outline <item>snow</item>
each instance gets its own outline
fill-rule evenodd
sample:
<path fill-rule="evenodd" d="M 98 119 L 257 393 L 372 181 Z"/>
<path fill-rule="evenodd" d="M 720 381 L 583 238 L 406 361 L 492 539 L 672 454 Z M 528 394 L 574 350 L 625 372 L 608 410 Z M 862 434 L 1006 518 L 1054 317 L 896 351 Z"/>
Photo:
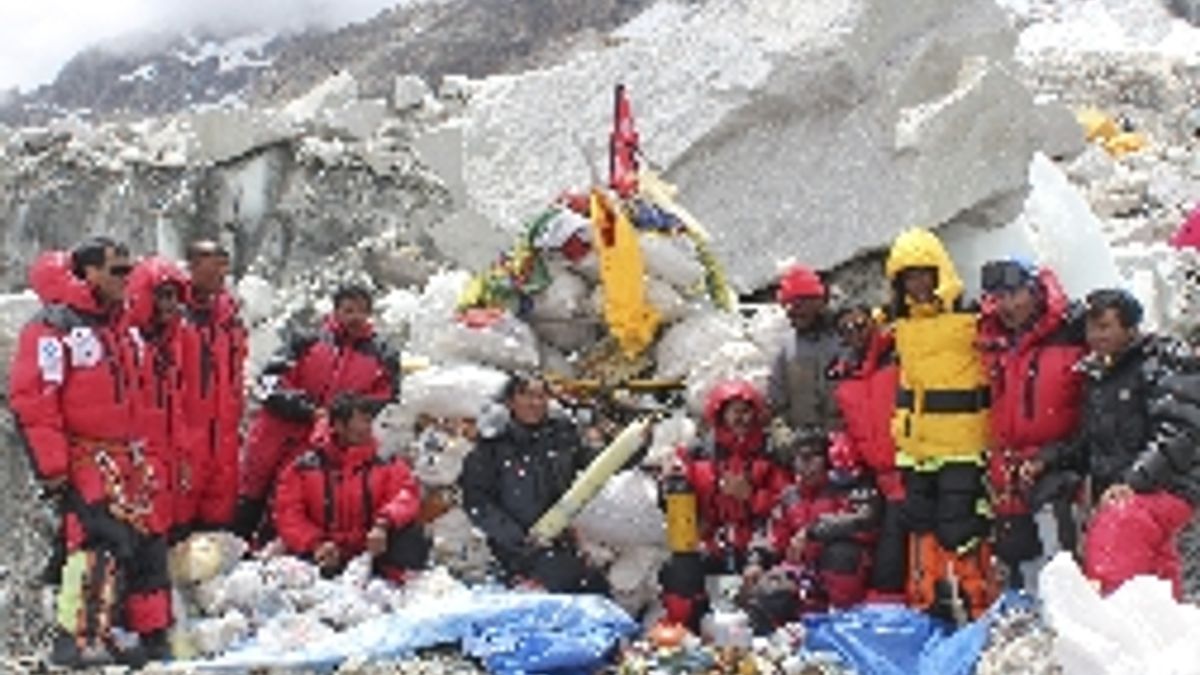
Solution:
<path fill-rule="evenodd" d="M 238 36 L 221 42 L 211 40 L 200 42 L 193 37 L 188 36 L 189 50 L 178 50 L 174 53 L 175 57 L 194 68 L 214 58 L 218 61 L 218 72 L 225 73 L 244 68 L 265 68 L 272 65 L 272 60 L 264 55 L 266 46 L 278 36 L 272 31 L 264 30 Z"/>
<path fill-rule="evenodd" d="M 141 66 L 134 70 L 122 75 L 118 79 L 122 82 L 149 81 L 154 79 L 157 74 L 157 64 L 149 63 Z"/>
<path fill-rule="evenodd" d="M 1172 15 L 1160 0 L 1000 0 L 1000 4 L 1017 18 L 1020 23 L 1029 23 L 1020 36 L 1017 55 L 1024 58 L 1046 51 L 1085 52 L 1148 52 L 1191 60 L 1200 59 L 1200 29 Z"/>

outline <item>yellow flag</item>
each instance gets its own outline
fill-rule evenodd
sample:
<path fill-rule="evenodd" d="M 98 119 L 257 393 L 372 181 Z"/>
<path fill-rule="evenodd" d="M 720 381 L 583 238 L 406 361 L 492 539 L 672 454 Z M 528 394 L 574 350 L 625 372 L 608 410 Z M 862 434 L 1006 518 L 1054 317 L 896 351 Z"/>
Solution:
<path fill-rule="evenodd" d="M 660 321 L 660 314 L 645 301 L 644 266 L 637 233 L 623 210 L 612 205 L 599 190 L 593 190 L 590 199 L 590 211 L 594 246 L 600 261 L 601 278 L 604 289 L 604 314 L 609 330 L 627 356 L 633 357 L 643 352 L 652 342 Z"/>

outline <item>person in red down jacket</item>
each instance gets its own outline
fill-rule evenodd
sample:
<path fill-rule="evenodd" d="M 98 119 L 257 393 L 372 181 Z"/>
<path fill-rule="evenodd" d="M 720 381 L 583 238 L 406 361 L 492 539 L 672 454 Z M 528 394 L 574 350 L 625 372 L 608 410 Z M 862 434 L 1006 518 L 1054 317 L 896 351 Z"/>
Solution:
<path fill-rule="evenodd" d="M 127 310 L 124 318 L 139 344 L 137 370 L 139 397 L 137 423 L 151 455 L 161 459 L 165 467 L 168 486 L 162 506 L 167 512 L 173 540 L 184 536 L 195 517 L 197 486 L 191 453 L 197 441 L 185 416 L 183 365 L 184 339 L 193 335 L 182 326 L 181 301 L 187 285 L 187 276 L 172 262 L 158 256 L 138 261 L 127 281 Z"/>
<path fill-rule="evenodd" d="M 369 290 L 361 286 L 351 285 L 338 289 L 333 298 L 334 310 L 317 332 L 294 334 L 266 366 L 262 376 L 263 397 L 262 406 L 252 424 L 243 461 L 236 531 L 247 538 L 258 530 L 266 503 L 280 470 L 306 447 L 315 422 L 327 414 L 328 407 L 335 397 L 344 393 L 357 394 L 373 402 L 377 410 L 397 398 L 399 390 L 399 355 L 383 338 L 375 334 L 370 321 L 372 299 Z"/>
<path fill-rule="evenodd" d="M 787 564 L 795 567 L 808 582 L 801 582 L 800 611 L 822 611 L 829 607 L 845 608 L 861 602 L 866 596 L 871 549 L 876 537 L 875 527 L 878 517 L 877 496 L 872 479 L 863 469 L 847 444 L 827 446 L 820 438 L 812 442 L 798 441 L 794 455 L 794 482 L 782 491 L 770 528 L 775 550 Z"/>
<path fill-rule="evenodd" d="M 769 451 L 765 427 L 768 421 L 768 410 L 762 394 L 749 382 L 734 380 L 718 384 L 707 397 L 704 414 L 710 433 L 699 445 L 682 451 L 669 472 L 683 475 L 696 493 L 700 548 L 696 553 L 675 553 L 659 573 L 667 622 L 696 627 L 705 609 L 704 578 L 707 573 L 740 574 L 755 546 L 770 550 L 767 535 L 768 520 L 779 493 L 790 481 L 789 472 L 777 463 Z"/>
<path fill-rule="evenodd" d="M 418 520 L 421 498 L 419 483 L 401 459 L 384 460 L 378 457 L 378 448 L 371 429 L 377 402 L 360 396 L 343 394 L 335 398 L 329 413 L 330 430 L 322 420 L 316 434 L 320 444 L 303 454 L 282 471 L 273 505 L 274 518 L 279 535 L 289 553 L 312 558 L 326 576 L 338 573 L 348 561 L 366 551 L 372 556 L 374 572 L 395 581 L 403 581 L 406 573 L 424 566 L 429 547 Z"/>
<path fill-rule="evenodd" d="M 1083 375 L 1075 367 L 1085 353 L 1081 321 L 1071 319 L 1071 306 L 1053 271 L 1014 259 L 989 261 L 982 269 L 983 302 L 978 339 L 991 387 L 990 432 L 987 467 L 994 521 L 994 552 L 1006 567 L 1009 586 L 1019 589 L 1035 582 L 1038 564 L 1058 550 L 1074 550 L 1076 541 L 1072 502 L 1079 477 L 1064 473 L 1042 476 L 1037 458 L 1042 449 L 1069 440 L 1079 428 Z"/>
<path fill-rule="evenodd" d="M 198 439 L 194 448 L 193 483 L 198 486 L 193 526 L 198 529 L 223 529 L 233 524 L 237 493 L 242 418 L 245 406 L 245 387 L 244 366 L 247 354 L 247 332 L 240 318 L 238 304 L 225 287 L 229 266 L 229 253 L 214 241 L 196 241 L 187 248 L 189 283 L 185 293 L 186 331 L 184 361 L 185 408 Z"/>
<path fill-rule="evenodd" d="M 904 493 L 902 478 L 895 465 L 896 447 L 890 430 L 898 382 L 898 375 L 892 335 L 873 320 L 871 309 L 863 305 L 843 309 L 835 313 L 835 324 L 845 352 L 831 367 L 829 376 L 837 382 L 834 393 L 843 421 L 843 432 L 834 435 L 833 446 L 844 445 L 858 464 L 867 468 L 873 476 L 877 490 L 883 499 L 880 530 L 874 554 L 871 585 L 873 599 L 902 602 L 904 598 L 907 558 L 906 551 L 908 532 L 902 516 Z"/>
<path fill-rule="evenodd" d="M 37 476 L 47 491 L 59 497 L 67 558 L 62 570 L 57 612 L 58 624 L 50 657 L 55 664 L 73 667 L 107 662 L 111 657 L 133 666 L 166 653 L 166 631 L 171 622 L 164 532 L 168 524 L 165 511 L 154 507 L 166 480 L 166 470 L 146 448 L 137 423 L 138 382 L 135 365 L 137 346 L 120 321 L 126 278 L 132 269 L 126 247 L 108 238 L 98 237 L 81 242 L 71 253 L 44 253 L 30 268 L 30 284 L 45 306 L 21 331 L 10 375 L 10 403 Z M 141 636 L 138 645 L 117 644 L 112 630 L 117 625 Z"/>

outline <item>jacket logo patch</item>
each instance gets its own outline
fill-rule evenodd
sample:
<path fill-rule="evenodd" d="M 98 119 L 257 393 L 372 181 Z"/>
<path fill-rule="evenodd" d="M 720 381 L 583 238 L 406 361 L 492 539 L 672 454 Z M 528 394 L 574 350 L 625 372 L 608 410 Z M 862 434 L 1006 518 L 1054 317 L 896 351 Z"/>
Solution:
<path fill-rule="evenodd" d="M 63 346 L 56 337 L 45 336 L 38 339 L 38 366 L 43 380 L 49 383 L 62 384 L 65 376 Z"/>
<path fill-rule="evenodd" d="M 71 367 L 86 368 L 94 366 L 99 363 L 103 356 L 103 348 L 92 329 L 84 327 L 78 327 L 73 329 L 67 337 L 67 345 L 71 353 Z"/>

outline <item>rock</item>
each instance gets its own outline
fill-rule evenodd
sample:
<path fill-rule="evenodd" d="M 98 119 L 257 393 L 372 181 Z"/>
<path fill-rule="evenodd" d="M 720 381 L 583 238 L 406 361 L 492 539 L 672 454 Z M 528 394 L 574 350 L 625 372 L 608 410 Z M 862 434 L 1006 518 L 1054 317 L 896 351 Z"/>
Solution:
<path fill-rule="evenodd" d="M 406 112 L 421 106 L 430 94 L 430 90 L 424 79 L 417 75 L 409 74 L 396 76 L 392 99 L 393 109 L 399 112 Z"/>
<path fill-rule="evenodd" d="M 1082 153 L 1067 165 L 1066 172 L 1071 179 L 1086 186 L 1095 183 L 1106 181 L 1114 175 L 1117 169 L 1116 161 L 1100 145 L 1089 145 Z"/>
<path fill-rule="evenodd" d="M 468 101 L 477 88 L 476 83 L 469 76 L 454 74 L 448 74 L 443 76 L 441 83 L 438 89 L 438 96 L 443 99 L 448 99 L 462 101 Z"/>
<path fill-rule="evenodd" d="M 1054 159 L 1071 159 L 1081 154 L 1087 147 L 1083 131 L 1072 112 L 1060 103 L 1054 102 L 1046 102 L 1035 105 L 1032 119 L 1037 137 L 1037 149 Z"/>
<path fill-rule="evenodd" d="M 680 200 L 712 231 L 714 248 L 735 287 L 743 291 L 765 285 L 772 273 L 764 250 L 825 268 L 891 240 L 898 231 L 916 222 L 938 224 L 980 202 L 1021 187 L 1034 143 L 1031 97 L 1007 72 L 1014 36 L 1003 13 L 991 2 L 927 2 L 917 11 L 880 0 L 816 3 L 800 13 L 781 0 L 716 0 L 671 11 L 650 30 L 644 26 L 613 44 L 543 70 L 483 80 L 465 113 L 466 177 L 472 207 L 512 229 L 558 190 L 589 185 L 589 169 L 573 139 L 604 137 L 611 123 L 611 100 L 598 83 L 626 83 L 645 151 L 680 189 Z M 780 250 L 780 241 L 805 242 L 793 250 Z"/>
<path fill-rule="evenodd" d="M 1173 12 L 1182 18 L 1188 21 L 1195 26 L 1200 26 L 1200 0 L 1168 0 L 1168 3 Z"/>
<path fill-rule="evenodd" d="M 344 108 L 358 97 L 358 85 L 354 77 L 347 72 L 343 71 L 330 76 L 306 93 L 287 104 L 282 111 L 282 117 L 296 124 L 310 123 L 316 121 L 323 112 Z"/>
<path fill-rule="evenodd" d="M 256 325 L 272 316 L 275 310 L 275 288 L 270 282 L 256 275 L 247 275 L 237 282 L 236 293 L 241 305 L 241 312 L 243 320 L 250 326 Z"/>
<path fill-rule="evenodd" d="M 39 311 L 41 304 L 37 296 L 31 291 L 26 291 L 21 293 L 0 295 L 0 382 L 8 383 L 9 377 L 9 369 L 15 352 L 20 331 L 29 320 Z"/>
<path fill-rule="evenodd" d="M 256 149 L 290 140 L 299 134 L 294 127 L 270 114 L 252 108 L 212 108 L 186 115 L 183 125 L 194 134 L 196 141 L 196 161 L 201 163 L 220 164 L 243 156 Z"/>
<path fill-rule="evenodd" d="M 463 173 L 463 155 L 464 151 L 462 129 L 456 126 L 445 125 L 426 132 L 413 140 L 413 148 L 419 160 L 431 169 L 441 179 L 456 202 L 462 204 L 466 195 Z"/>
<path fill-rule="evenodd" d="M 1091 189 L 1092 193 L 1089 201 L 1096 214 L 1105 218 L 1130 215 L 1142 208 L 1146 201 L 1149 177 L 1145 172 L 1120 169 L 1105 182 L 1094 184 Z"/>
<path fill-rule="evenodd" d="M 1190 109 L 1183 118 L 1182 129 L 1185 136 L 1192 139 L 1200 139 L 1200 105 Z"/>
<path fill-rule="evenodd" d="M 324 111 L 320 118 L 320 124 L 327 131 L 357 140 L 363 140 L 371 137 L 379 130 L 389 113 L 387 105 L 381 98 L 372 100 L 353 100 L 339 107 Z"/>

